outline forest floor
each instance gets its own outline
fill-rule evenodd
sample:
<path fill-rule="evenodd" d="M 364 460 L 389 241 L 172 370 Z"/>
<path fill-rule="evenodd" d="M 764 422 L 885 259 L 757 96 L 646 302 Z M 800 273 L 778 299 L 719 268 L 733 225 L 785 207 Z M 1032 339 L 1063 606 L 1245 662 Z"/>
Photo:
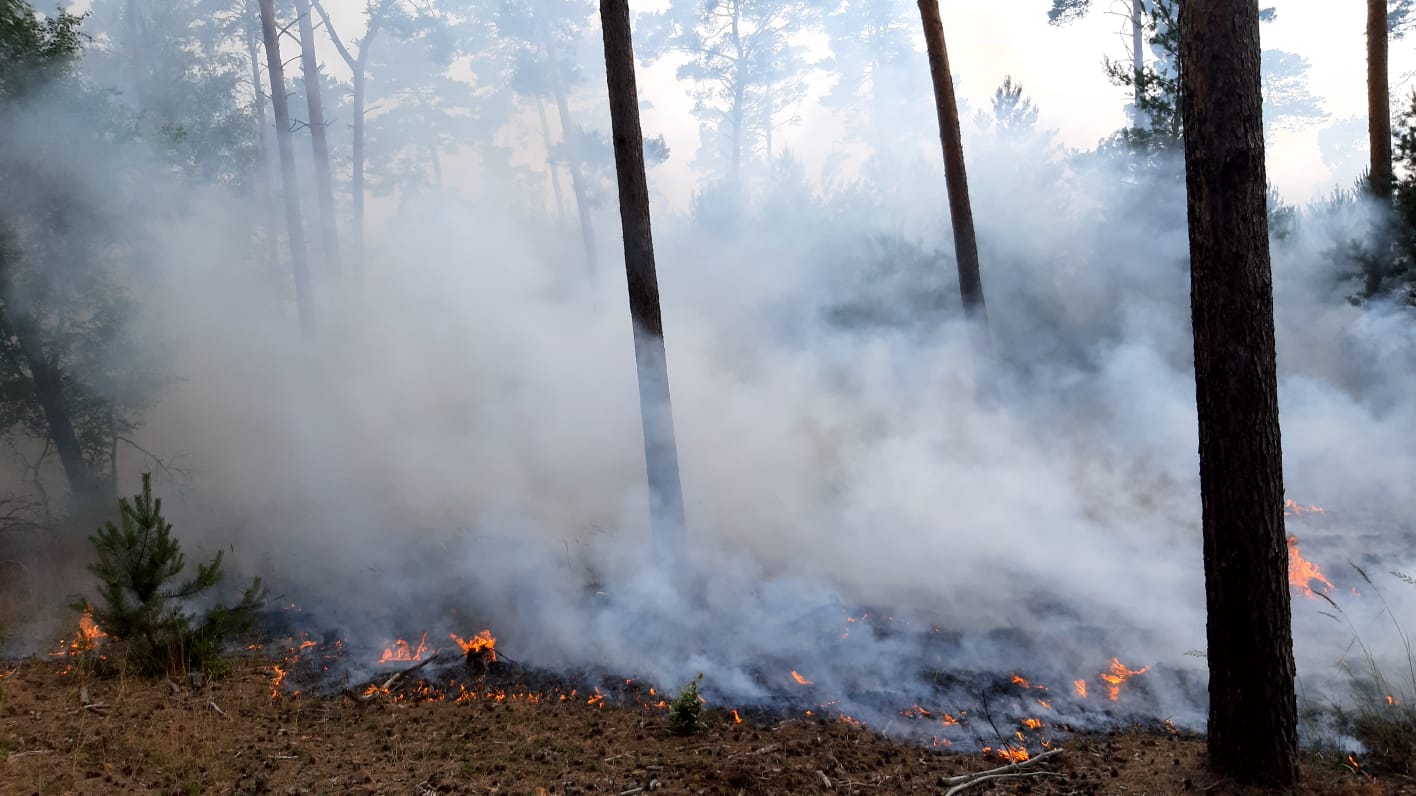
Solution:
<path fill-rule="evenodd" d="M 381 694 L 365 702 L 349 696 L 314 697 L 273 688 L 273 663 L 243 660 L 229 675 L 198 685 L 125 676 L 98 677 L 61 659 L 0 663 L 0 794 L 118 793 L 245 794 L 367 793 L 390 794 L 663 794 L 945 793 L 948 778 L 1001 765 L 984 755 L 943 752 L 888 738 L 840 719 L 748 717 L 736 724 L 731 713 L 709 712 L 705 731 L 686 737 L 670 735 L 662 709 L 552 700 L 395 701 Z M 1058 738 L 1059 754 L 1026 769 L 1048 772 L 1047 777 L 977 783 L 966 794 L 1210 794 L 1238 792 L 1205 771 L 1203 738 L 1171 732 L 1134 730 Z M 1309 756 L 1304 760 L 1304 794 L 1416 794 L 1416 781 L 1396 775 L 1373 777 L 1333 757 Z"/>

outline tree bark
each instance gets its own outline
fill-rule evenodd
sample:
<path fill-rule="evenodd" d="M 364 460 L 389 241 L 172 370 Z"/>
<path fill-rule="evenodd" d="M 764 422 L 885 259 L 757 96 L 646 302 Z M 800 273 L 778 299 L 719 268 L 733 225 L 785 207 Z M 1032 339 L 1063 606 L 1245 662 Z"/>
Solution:
<path fill-rule="evenodd" d="M 1389 42 L 1388 13 L 1387 0 L 1368 0 L 1368 91 L 1371 188 L 1375 196 L 1390 201 L 1393 189 L 1392 148 L 1392 133 L 1390 107 L 1388 56 Z"/>
<path fill-rule="evenodd" d="M 364 274 L 366 238 L 365 211 L 365 145 L 367 60 L 370 48 L 380 29 L 384 13 L 392 0 L 386 0 L 369 8 L 370 18 L 365 35 L 359 45 L 359 52 L 356 57 L 347 49 L 319 0 L 313 0 L 313 8 L 319 14 L 327 32 L 341 57 L 352 72 L 353 130 L 351 190 L 353 216 L 352 223 L 353 243 L 351 250 L 352 269 L 357 278 Z"/>
<path fill-rule="evenodd" d="M 624 243 L 629 300 L 634 337 L 650 500 L 650 515 L 654 541 L 659 552 L 670 555 L 681 549 L 685 528 L 684 509 L 671 406 L 659 290 L 657 282 L 629 12 L 627 0 L 603 0 L 600 4 L 614 147 Z"/>
<path fill-rule="evenodd" d="M 538 97 L 536 103 L 541 129 L 547 153 L 547 165 L 558 219 L 564 219 L 565 209 L 558 168 L 557 160 L 552 153 L 553 144 L 551 138 L 544 102 Z"/>
<path fill-rule="evenodd" d="M 36 400 L 42 411 L 50 438 L 57 452 L 69 486 L 74 507 L 82 513 L 95 506 L 102 497 L 101 485 L 85 458 L 65 399 L 62 371 L 45 351 L 38 328 L 32 318 L 21 315 L 12 318 L 12 327 L 26 365 L 29 369 Z"/>
<path fill-rule="evenodd" d="M 537 19 L 546 55 L 562 129 L 563 143 L 577 209 L 587 271 L 593 281 L 598 270 L 598 260 L 593 225 L 577 138 L 571 119 L 560 65 L 552 37 L 544 18 L 550 10 L 542 3 L 543 15 Z"/>
<path fill-rule="evenodd" d="M 279 266 L 278 237 L 279 218 L 274 206 L 274 193 L 270 175 L 272 168 L 265 93 L 262 88 L 258 41 L 261 35 L 258 12 L 253 2 L 248 0 L 247 13 L 253 15 L 254 27 L 248 27 L 246 41 L 248 58 L 250 62 L 256 119 L 258 126 L 259 165 L 256 185 L 257 201 L 268 215 L 267 256 L 273 269 Z"/>
<path fill-rule="evenodd" d="M 1236 781 L 1290 789 L 1298 779 L 1296 712 L 1280 436 L 1260 69 L 1258 0 L 1189 0 L 1181 5 L 1181 46 L 1195 365 L 1206 587 L 1210 708 L 1208 730 L 1209 764 L 1216 773 Z"/>
<path fill-rule="evenodd" d="M 1134 74 L 1134 94 L 1133 127 L 1137 129 L 1144 129 L 1146 120 L 1143 109 L 1144 59 L 1143 38 L 1143 13 L 1142 0 L 1132 0 L 1132 39 Z"/>
<path fill-rule="evenodd" d="M 988 321 L 980 271 L 979 258 L 968 187 L 958 110 L 939 8 L 938 0 L 918 0 L 927 47 L 946 172 L 946 181 L 955 246 L 960 289 L 965 316 L 984 347 L 988 345 Z"/>
<path fill-rule="evenodd" d="M 323 265 L 329 275 L 337 275 L 342 269 L 342 262 L 325 121 L 323 114 L 319 70 L 315 48 L 314 30 L 310 14 L 310 0 L 294 0 L 298 18 L 302 56 L 302 68 L 306 92 L 318 196 L 321 218 Z"/>
<path fill-rule="evenodd" d="M 277 140 L 280 159 L 286 216 L 291 251 L 297 308 L 303 333 L 311 336 L 314 331 L 314 322 L 309 271 L 292 144 L 290 118 L 273 4 L 274 0 L 259 0 L 263 36 L 267 59 L 272 101 L 277 129 Z"/>

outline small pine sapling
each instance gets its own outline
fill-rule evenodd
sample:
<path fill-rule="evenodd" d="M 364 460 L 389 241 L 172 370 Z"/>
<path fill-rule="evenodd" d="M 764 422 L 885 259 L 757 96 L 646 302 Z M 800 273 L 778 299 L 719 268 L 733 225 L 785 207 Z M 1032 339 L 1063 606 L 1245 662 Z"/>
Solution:
<path fill-rule="evenodd" d="M 219 662 L 225 640 L 254 626 L 255 612 L 268 593 L 256 577 L 236 605 L 229 608 L 216 603 L 199 618 L 186 610 L 190 604 L 216 586 L 223 579 L 221 551 L 208 563 L 198 563 L 194 576 L 180 580 L 187 561 L 172 533 L 172 525 L 163 517 L 161 500 L 152 496 L 150 474 L 143 474 L 141 495 L 119 499 L 119 525 L 109 521 L 89 538 L 97 558 L 88 568 L 99 579 L 97 606 L 82 600 L 73 606 L 79 610 L 92 610 L 94 621 L 112 638 L 122 642 L 131 662 L 148 674 L 175 673 L 189 667 L 205 669 Z"/>
<path fill-rule="evenodd" d="M 698 685 L 704 677 L 700 672 L 696 678 L 688 682 L 682 689 L 671 705 L 668 720 L 668 728 L 676 735 L 693 735 L 707 728 L 702 717 L 703 700 L 699 693 Z"/>

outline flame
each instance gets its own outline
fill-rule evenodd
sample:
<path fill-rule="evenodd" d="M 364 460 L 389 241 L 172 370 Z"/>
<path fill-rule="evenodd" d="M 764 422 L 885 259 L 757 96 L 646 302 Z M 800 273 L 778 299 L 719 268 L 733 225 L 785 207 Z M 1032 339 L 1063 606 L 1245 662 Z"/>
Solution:
<path fill-rule="evenodd" d="M 392 662 L 411 662 L 421 660 L 424 654 L 430 651 L 426 643 L 428 633 L 424 632 L 421 637 L 416 648 L 411 647 L 409 643 L 402 639 L 396 640 L 391 647 L 385 648 L 378 662 L 382 664 Z"/>
<path fill-rule="evenodd" d="M 1086 681 L 1082 679 L 1078 679 L 1073 682 L 1075 692 L 1082 698 L 1086 698 L 1088 695 L 1088 689 Z"/>
<path fill-rule="evenodd" d="M 960 724 L 959 720 L 952 715 L 945 712 L 941 723 L 945 726 L 955 726 Z"/>
<path fill-rule="evenodd" d="M 56 657 L 75 656 L 96 650 L 103 639 L 107 638 L 107 634 L 94 622 L 91 607 L 86 607 L 79 620 L 79 627 L 73 639 L 68 641 L 62 640 L 58 642 L 58 648 L 50 655 Z"/>
<path fill-rule="evenodd" d="M 994 752 L 999 758 L 1012 763 L 1020 763 L 1029 759 L 1030 755 L 1026 748 L 1009 746 L 995 750 L 991 747 L 985 746 L 982 750 L 983 754 L 987 755 Z"/>
<path fill-rule="evenodd" d="M 491 634 L 489 630 L 483 630 L 468 640 L 464 640 L 454 633 L 450 634 L 451 639 L 456 642 L 464 654 L 475 654 L 479 656 L 485 655 L 487 662 L 494 663 L 497 659 L 495 648 L 496 640 Z M 626 680 L 626 686 L 631 681 Z"/>
<path fill-rule="evenodd" d="M 1393 695 L 1390 694 L 1385 697 L 1386 701 L 1389 706 L 1393 706 L 1397 704 L 1397 702 Z"/>
<path fill-rule="evenodd" d="M 1325 513 L 1325 509 L 1315 505 L 1302 505 L 1291 499 L 1286 499 L 1284 505 L 1284 515 L 1296 517 L 1311 513 L 1316 513 L 1320 514 Z"/>
<path fill-rule="evenodd" d="M 932 713 L 916 704 L 910 708 L 901 712 L 902 715 L 908 718 L 932 718 Z"/>
<path fill-rule="evenodd" d="M 1317 598 L 1311 586 L 1315 582 L 1322 584 L 1321 592 L 1326 593 L 1333 589 L 1333 584 L 1322 574 L 1319 567 L 1303 558 L 1298 548 L 1298 540 L 1295 535 L 1287 538 L 1289 555 L 1289 584 L 1310 598 Z"/>
<path fill-rule="evenodd" d="M 271 693 L 272 698 L 278 697 L 281 686 L 286 676 L 286 672 L 280 665 L 273 665 L 272 669 L 275 675 L 271 684 L 272 688 Z"/>
<path fill-rule="evenodd" d="M 738 709 L 732 709 L 732 713 L 735 724 L 742 724 L 743 720 L 740 715 Z"/>
<path fill-rule="evenodd" d="M 588 698 L 587 705 L 595 705 L 603 709 L 605 700 L 598 687 L 596 687 L 594 695 Z"/>
<path fill-rule="evenodd" d="M 1040 720 L 1033 718 L 1023 719 L 1023 725 L 1030 729 L 1036 730 L 1041 728 L 1042 724 Z"/>
<path fill-rule="evenodd" d="M 1049 700 L 1037 699 L 1039 705 L 1048 710 L 1052 710 L 1052 706 Z"/>
<path fill-rule="evenodd" d="M 799 684 L 805 686 L 813 685 L 813 682 L 807 679 L 795 670 L 794 669 L 791 673 L 792 678 Z"/>
<path fill-rule="evenodd" d="M 1146 673 L 1149 667 L 1133 670 L 1120 663 L 1119 659 L 1114 657 L 1109 672 L 1101 674 L 1101 679 L 1107 683 L 1107 692 L 1109 700 L 1114 702 L 1119 700 L 1120 685 L 1131 677 Z"/>

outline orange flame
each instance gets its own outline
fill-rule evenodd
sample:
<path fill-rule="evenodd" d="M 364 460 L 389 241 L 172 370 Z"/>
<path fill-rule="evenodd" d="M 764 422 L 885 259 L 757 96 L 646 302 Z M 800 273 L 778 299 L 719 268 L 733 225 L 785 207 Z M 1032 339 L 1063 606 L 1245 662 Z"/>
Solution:
<path fill-rule="evenodd" d="M 1291 499 L 1286 499 L 1284 506 L 1284 516 L 1300 516 L 1311 513 L 1325 513 L 1325 509 L 1315 505 L 1302 505 Z"/>
<path fill-rule="evenodd" d="M 1080 697 L 1085 698 L 1088 696 L 1088 689 L 1086 681 L 1082 679 L 1074 680 L 1074 689 Z"/>
<path fill-rule="evenodd" d="M 1326 593 L 1332 589 L 1333 585 L 1322 573 L 1317 565 L 1304 559 L 1298 548 L 1298 540 L 1295 535 L 1287 538 L 1289 555 L 1289 584 L 1310 598 L 1317 598 L 1311 586 L 1315 582 L 1322 585 L 1321 592 Z"/>
<path fill-rule="evenodd" d="M 430 651 L 426 643 L 428 633 L 424 632 L 415 649 L 407 641 L 400 639 L 395 641 L 393 645 L 384 650 L 378 662 L 382 664 L 392 662 L 408 662 L 421 660 L 424 654 Z"/>
<path fill-rule="evenodd" d="M 813 685 L 813 682 L 807 679 L 795 670 L 794 669 L 791 673 L 792 678 L 799 684 L 805 686 Z"/>
<path fill-rule="evenodd" d="M 1006 747 L 997 749 L 996 754 L 999 758 L 1012 763 L 1018 763 L 1023 762 L 1029 759 L 1030 755 L 1026 749 L 1019 747 L 1008 746 Z M 984 755 L 987 755 L 996 751 L 992 747 L 985 746 L 982 751 Z"/>
<path fill-rule="evenodd" d="M 101 641 L 108 636 L 94 621 L 91 607 L 86 607 L 79 620 L 79 627 L 73 639 L 67 641 L 61 640 L 55 652 L 50 654 L 54 657 L 75 656 L 96 650 Z"/>
<path fill-rule="evenodd" d="M 738 709 L 732 709 L 732 713 L 735 724 L 742 724 L 743 720 L 740 715 Z"/>
<path fill-rule="evenodd" d="M 272 698 L 277 697 L 282 684 L 286 676 L 285 670 L 280 665 L 273 665 L 272 669 L 275 675 L 271 684 L 272 688 L 271 693 Z"/>
<path fill-rule="evenodd" d="M 1109 700 L 1114 702 L 1119 700 L 1120 685 L 1131 677 L 1146 673 L 1149 667 L 1133 670 L 1120 663 L 1119 659 L 1114 657 L 1109 672 L 1101 674 L 1101 679 L 1107 683 L 1107 691 Z"/>
<path fill-rule="evenodd" d="M 491 634 L 489 630 L 483 630 L 468 640 L 464 640 L 454 633 L 450 634 L 450 638 L 456 642 L 464 654 L 470 654 L 485 655 L 488 662 L 496 662 L 497 658 L 495 648 L 496 640 Z"/>
<path fill-rule="evenodd" d="M 1040 720 L 1033 718 L 1023 719 L 1023 725 L 1030 729 L 1036 730 L 1041 728 L 1042 724 Z"/>

